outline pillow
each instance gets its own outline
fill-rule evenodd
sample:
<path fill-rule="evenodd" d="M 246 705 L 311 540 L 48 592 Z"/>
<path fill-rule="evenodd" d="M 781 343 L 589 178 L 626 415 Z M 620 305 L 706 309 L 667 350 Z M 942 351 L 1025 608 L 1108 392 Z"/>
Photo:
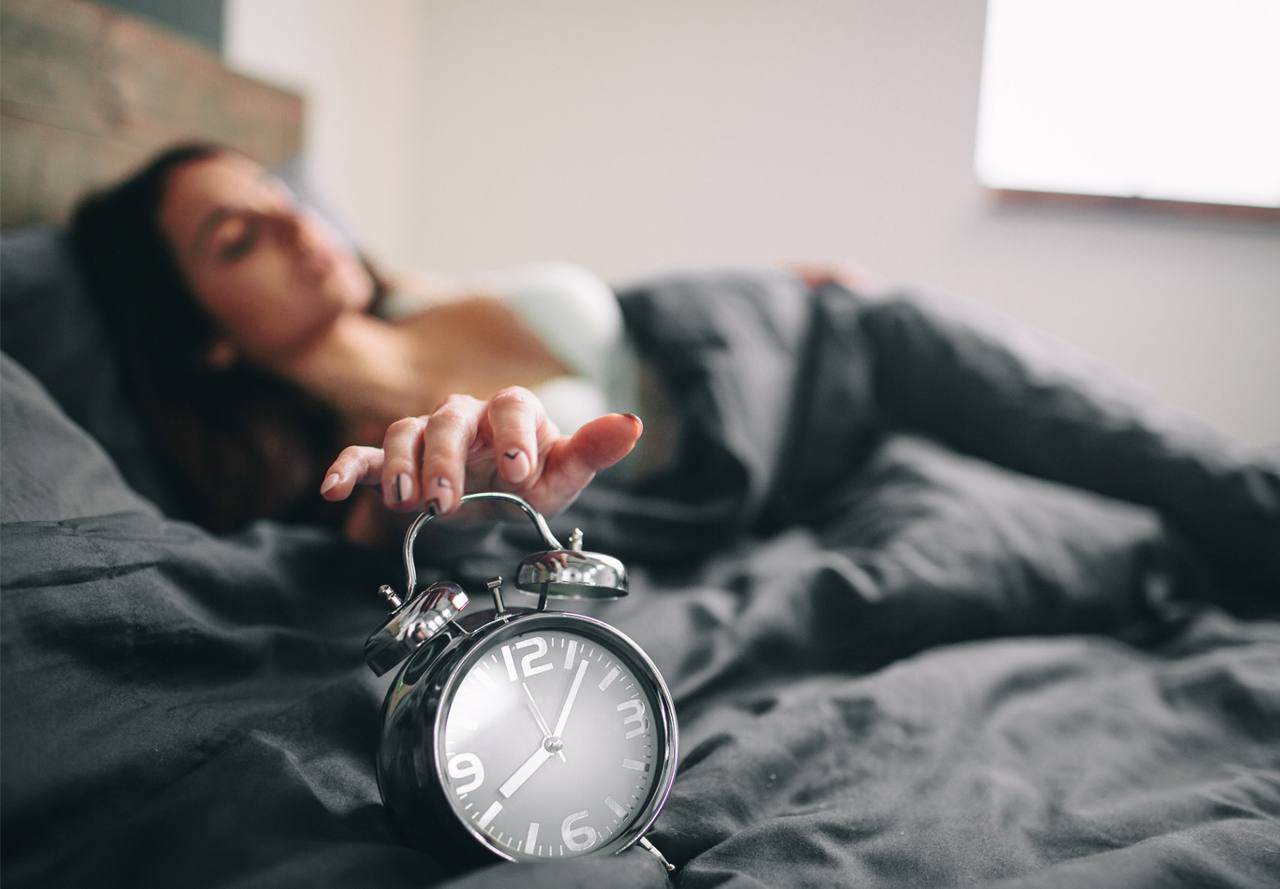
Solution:
<path fill-rule="evenodd" d="M 0 348 L 37 380 L 71 420 L 95 438 L 134 488 L 162 505 L 167 499 L 152 465 L 141 422 L 123 396 L 112 350 L 96 309 L 78 277 L 68 238 L 60 229 L 44 226 L 4 232 L 0 237 Z"/>
<path fill-rule="evenodd" d="M 3 479 L 3 495 L 0 499 L 0 522 L 52 521 L 125 512 L 156 513 L 155 507 L 131 489 L 100 445 L 67 417 L 36 379 L 8 356 L 0 352 L 0 475 Z"/>

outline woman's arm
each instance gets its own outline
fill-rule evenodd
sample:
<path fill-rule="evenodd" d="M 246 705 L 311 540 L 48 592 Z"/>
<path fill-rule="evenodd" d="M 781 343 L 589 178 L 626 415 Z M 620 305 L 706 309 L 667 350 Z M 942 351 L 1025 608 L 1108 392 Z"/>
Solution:
<path fill-rule="evenodd" d="M 1280 582 L 1280 456 L 1232 440 L 1200 421 L 1179 412 L 1078 353 L 970 306 L 899 292 L 868 303 L 860 323 L 875 351 L 874 384 L 877 402 L 891 421 L 923 432 L 958 449 L 1022 472 L 1156 508 L 1207 553 L 1226 577 L 1275 588 Z"/>

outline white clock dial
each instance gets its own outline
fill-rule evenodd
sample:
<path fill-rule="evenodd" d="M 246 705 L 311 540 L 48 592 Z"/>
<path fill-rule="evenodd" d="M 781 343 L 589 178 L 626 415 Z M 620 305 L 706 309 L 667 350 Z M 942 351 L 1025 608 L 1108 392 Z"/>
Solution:
<path fill-rule="evenodd" d="M 488 644 L 459 685 L 443 717 L 443 772 L 446 794 L 457 815 L 513 858 L 560 858 L 588 853 L 607 844 L 635 820 L 647 804 L 663 764 L 659 721 L 649 684 L 639 677 L 628 660 L 594 638 L 558 628 L 528 631 Z"/>

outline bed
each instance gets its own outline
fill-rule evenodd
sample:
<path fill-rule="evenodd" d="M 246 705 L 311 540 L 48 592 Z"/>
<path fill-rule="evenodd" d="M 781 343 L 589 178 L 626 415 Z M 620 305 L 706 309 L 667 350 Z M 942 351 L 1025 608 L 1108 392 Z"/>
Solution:
<path fill-rule="evenodd" d="M 636 343 L 681 395 L 683 460 L 639 485 L 595 484 L 553 528 L 584 527 L 594 547 L 626 558 L 634 576 L 629 598 L 590 609 L 640 642 L 672 685 L 681 724 L 680 774 L 651 838 L 677 868 L 670 875 L 645 851 L 545 865 L 499 864 L 466 872 L 402 842 L 381 806 L 373 766 L 385 683 L 363 666 L 362 644 L 383 613 L 375 587 L 399 576 L 395 554 L 347 546 L 327 529 L 263 521 L 223 536 L 171 517 L 141 431 L 120 394 L 103 334 L 76 276 L 57 225 L 75 192 L 110 178 L 179 133 L 230 141 L 274 166 L 299 151 L 299 98 L 227 71 L 201 50 L 145 24 L 88 4 L 6 2 L 3 8 L 3 254 L 0 258 L 2 524 L 0 528 L 0 822 L 5 886 L 824 886 L 1269 886 L 1280 879 L 1280 452 L 1237 444 L 1073 354 L 955 300 L 907 291 L 874 301 L 834 286 L 811 292 L 785 274 L 729 271 L 655 277 L 620 294 Z M 514 560 L 526 542 L 514 533 L 486 549 L 486 560 Z M 482 569 L 422 558 L 427 577 Z M 101 78 L 112 81 L 119 105 L 101 117 Z"/>

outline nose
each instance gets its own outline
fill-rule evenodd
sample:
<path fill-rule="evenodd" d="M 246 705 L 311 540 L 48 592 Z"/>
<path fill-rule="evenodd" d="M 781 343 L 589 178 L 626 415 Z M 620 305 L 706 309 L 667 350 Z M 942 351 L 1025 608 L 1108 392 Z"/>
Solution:
<path fill-rule="evenodd" d="M 301 210 L 291 207 L 274 211 L 271 215 L 274 229 L 281 242 L 304 255 L 314 252 L 315 246 L 313 240 L 307 236 L 307 226 Z"/>

